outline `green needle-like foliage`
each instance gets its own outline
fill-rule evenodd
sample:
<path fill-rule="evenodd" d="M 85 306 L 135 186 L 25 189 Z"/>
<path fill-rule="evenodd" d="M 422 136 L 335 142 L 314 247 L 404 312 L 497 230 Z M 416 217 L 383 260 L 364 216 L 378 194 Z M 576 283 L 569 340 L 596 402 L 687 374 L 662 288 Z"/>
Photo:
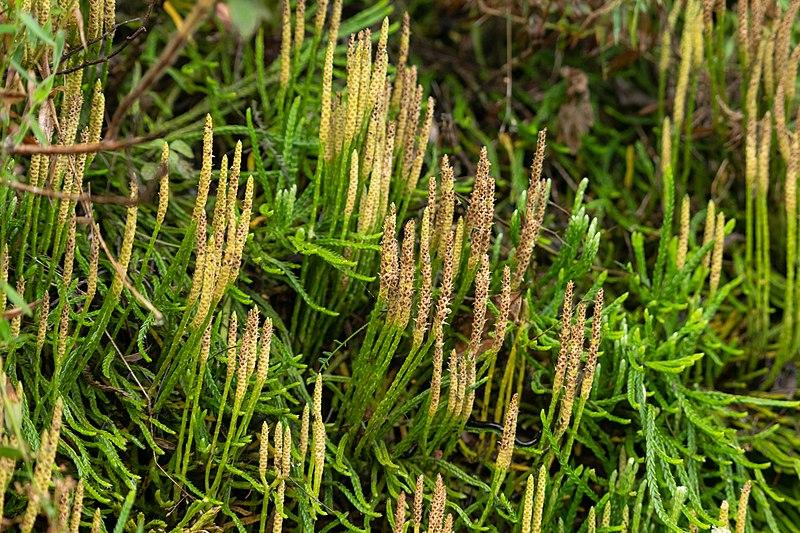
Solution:
<path fill-rule="evenodd" d="M 557 122 L 555 141 L 540 118 L 517 125 L 521 134 L 470 131 L 455 147 L 442 142 L 433 84 L 424 64 L 412 62 L 414 16 L 398 17 L 387 0 L 359 10 L 338 0 L 316 2 L 163 4 L 164 22 L 143 18 L 138 54 L 119 45 L 114 2 L 0 1 L 3 86 L 0 96 L 0 351 L 0 529 L 71 531 L 499 531 L 800 531 L 800 440 L 796 433 L 800 401 L 776 385 L 792 381 L 800 342 L 796 181 L 798 172 L 796 3 L 742 2 L 734 12 L 718 1 L 616 7 L 597 11 L 598 24 L 618 36 L 622 19 L 634 35 L 639 17 L 657 28 L 653 114 L 636 126 L 649 143 L 624 148 L 624 179 L 611 184 L 607 169 L 619 146 L 610 142 L 606 158 L 590 135 L 577 159 Z M 736 192 L 720 198 L 697 156 L 718 150 L 737 172 Z M 646 214 L 627 205 L 644 189 L 652 197 Z M 117 54 L 136 66 L 123 77 L 109 68 Z M 510 84 L 504 121 L 519 122 Z M 461 100 L 454 119 L 462 125 L 473 119 Z M 561 98 L 582 98 L 580 89 L 560 87 Z M 557 31 L 579 31 L 565 14 Z M 589 177 L 564 180 L 583 164 Z M 261 18 L 281 21 L 273 36 Z M 235 40 L 210 27 L 240 32 Z M 517 23 L 509 2 L 505 22 Z M 705 138 L 694 130 L 705 119 Z"/>

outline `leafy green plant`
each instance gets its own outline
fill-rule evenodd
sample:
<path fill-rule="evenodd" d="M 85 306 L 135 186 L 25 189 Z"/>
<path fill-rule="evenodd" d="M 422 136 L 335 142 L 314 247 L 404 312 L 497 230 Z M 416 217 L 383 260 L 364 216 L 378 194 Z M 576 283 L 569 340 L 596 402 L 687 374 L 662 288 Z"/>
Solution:
<path fill-rule="evenodd" d="M 788 52 L 797 5 L 767 13 L 759 3 L 730 14 L 723 6 L 675 3 L 663 16 L 656 115 L 647 134 L 661 141 L 660 155 L 629 145 L 625 183 L 611 192 L 604 168 L 613 158 L 598 156 L 594 175 L 569 185 L 555 176 L 556 161 L 572 171 L 575 148 L 547 140 L 547 131 L 527 122 L 520 145 L 505 131 L 496 144 L 483 132 L 442 156 L 425 71 L 411 60 L 413 16 L 393 24 L 389 2 L 378 2 L 351 16 L 342 1 L 280 4 L 280 49 L 268 50 L 266 29 L 241 18 L 242 2 L 213 5 L 165 6 L 177 29 L 157 25 L 148 35 L 131 78 L 109 83 L 115 6 L 91 1 L 87 7 L 39 1 L 3 6 L 0 36 L 5 47 L 0 200 L 0 343 L 4 350 L 0 387 L 4 424 L 0 424 L 0 517 L 23 530 L 162 531 L 235 530 L 565 531 L 797 530 L 798 443 L 793 428 L 800 402 L 766 390 L 793 358 L 797 320 L 794 304 L 796 141 L 785 123 L 794 108 L 795 53 Z M 746 123 L 744 247 L 733 240 L 739 221 L 735 201 L 709 201 L 702 183 L 690 189 L 694 150 L 708 150 L 694 135 L 697 89 L 704 71 L 714 96 L 711 131 L 727 137 L 734 127 L 721 118 L 734 107 L 725 66 L 733 29 L 737 30 Z M 770 210 L 769 178 L 774 167 L 785 177 L 786 277 L 774 274 L 770 235 L 781 215 Z M 625 223 L 636 217 L 626 204 L 644 178 L 657 185 L 661 204 L 653 218 L 605 231 L 601 214 Z M 622 27 L 658 11 L 638 4 L 615 11 L 609 27 L 617 40 Z M 242 32 L 239 43 L 201 39 L 215 23 Z M 757 369 L 753 350 L 775 350 L 773 370 Z M 680 57 L 671 94 L 671 40 L 680 35 Z M 762 36 L 742 30 L 744 20 L 767 26 Z M 620 233 L 631 253 L 611 255 Z M 773 130 L 784 163 L 771 160 Z M 531 171 L 525 170 L 524 143 L 532 146 Z M 565 15 L 563 31 L 584 31 Z M 514 121 L 514 107 L 508 101 L 504 121 Z"/>

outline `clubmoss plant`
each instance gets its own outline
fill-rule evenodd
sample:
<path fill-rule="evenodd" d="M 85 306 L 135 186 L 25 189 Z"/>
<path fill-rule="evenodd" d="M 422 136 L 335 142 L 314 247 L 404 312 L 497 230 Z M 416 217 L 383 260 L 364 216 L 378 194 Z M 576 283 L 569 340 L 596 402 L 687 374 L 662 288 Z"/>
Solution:
<path fill-rule="evenodd" d="M 654 29 L 657 54 L 639 54 L 627 68 L 660 74 L 650 111 L 637 113 L 634 142 L 601 123 L 575 151 L 563 141 L 567 124 L 549 124 L 554 99 L 575 96 L 576 87 L 559 82 L 525 95 L 516 79 L 559 61 L 544 49 L 508 58 L 506 112 L 501 135 L 465 127 L 473 105 L 415 58 L 417 12 L 399 16 L 385 0 L 358 10 L 341 2 L 283 0 L 271 16 L 247 29 L 233 4 L 163 4 L 170 17 L 143 16 L 115 40 L 118 18 L 113 1 L 78 4 L 37 0 L 2 5 L 3 85 L 0 103 L 0 348 L 0 515 L 3 528 L 68 531 L 430 531 L 648 531 L 796 529 L 799 459 L 794 424 L 799 406 L 785 384 L 800 345 L 796 180 L 798 160 L 795 23 L 800 3 L 739 2 L 735 11 L 718 2 L 689 2 L 595 12 L 605 78 L 624 77 L 610 58 L 619 38 Z M 559 49 L 570 69 L 589 27 L 568 18 L 553 25 L 549 7 L 535 39 L 563 30 L 581 36 Z M 512 52 L 518 18 L 536 20 L 510 5 L 504 19 Z M 588 105 L 611 100 L 587 73 Z M 631 121 L 609 104 L 597 120 Z M 624 175 L 610 185 L 606 169 L 624 161 Z M 716 149 L 724 162 L 708 178 Z M 485 25 L 475 25 L 472 36 L 477 48 Z M 609 137 L 607 149 L 598 150 L 597 135 Z"/>

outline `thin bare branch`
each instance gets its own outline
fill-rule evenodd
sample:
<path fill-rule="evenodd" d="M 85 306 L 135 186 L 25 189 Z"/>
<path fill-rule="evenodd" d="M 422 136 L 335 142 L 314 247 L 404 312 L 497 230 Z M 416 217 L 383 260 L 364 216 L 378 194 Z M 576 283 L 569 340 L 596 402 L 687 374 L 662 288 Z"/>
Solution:
<path fill-rule="evenodd" d="M 136 205 L 138 202 L 122 195 L 93 195 L 87 192 L 78 194 L 71 194 L 40 187 L 31 186 L 31 185 L 16 181 L 2 180 L 0 183 L 13 189 L 37 195 L 76 202 L 81 202 L 86 201 L 99 204 L 113 204 L 129 206 Z"/>
<path fill-rule="evenodd" d="M 95 231 L 92 238 L 97 238 L 107 257 L 126 288 L 128 289 L 137 301 L 154 315 L 156 324 L 161 324 L 163 321 L 163 314 L 143 295 L 136 290 L 130 282 L 127 273 L 117 261 L 111 252 L 99 231 Z M 91 216 L 91 206 L 87 200 L 83 202 L 85 211 Z M 96 227 L 94 223 L 92 227 Z"/>
<path fill-rule="evenodd" d="M 178 54 L 214 5 L 215 0 L 199 0 L 192 9 L 164 49 L 156 62 L 143 76 L 139 82 L 133 89 L 119 104 L 110 122 L 105 136 L 109 139 L 116 138 L 122 120 L 134 103 L 152 84 L 156 82 L 176 59 Z"/>
<path fill-rule="evenodd" d="M 79 143 L 68 145 L 55 145 L 23 144 L 8 147 L 3 150 L 7 153 L 14 155 L 32 155 L 37 154 L 52 155 L 92 153 L 104 151 L 113 151 L 122 149 L 147 142 L 160 136 L 162 134 L 159 133 L 143 136 L 117 140 L 113 139 L 90 143 Z"/>

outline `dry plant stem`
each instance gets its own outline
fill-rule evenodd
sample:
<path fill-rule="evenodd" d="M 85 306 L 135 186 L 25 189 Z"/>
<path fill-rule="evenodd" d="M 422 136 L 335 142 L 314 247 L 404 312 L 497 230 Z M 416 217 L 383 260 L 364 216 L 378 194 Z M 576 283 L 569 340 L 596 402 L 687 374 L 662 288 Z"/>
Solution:
<path fill-rule="evenodd" d="M 131 284 L 126 271 L 122 267 L 116 260 L 98 231 L 95 235 L 99 240 L 100 244 L 108 259 L 111 263 L 120 278 L 122 283 L 131 293 L 138 302 L 154 315 L 156 324 L 163 322 L 163 314 L 146 298 L 137 290 Z"/>
<path fill-rule="evenodd" d="M 114 140 L 117 136 L 121 122 L 136 100 L 154 83 L 163 75 L 167 68 L 171 66 L 186 43 L 214 5 L 216 0 L 199 0 L 192 9 L 176 32 L 169 41 L 156 62 L 143 76 L 136 86 L 120 103 L 111 119 L 106 134 L 106 138 Z"/>
<path fill-rule="evenodd" d="M 104 151 L 114 151 L 145 143 L 163 136 L 163 132 L 157 132 L 142 136 L 134 137 L 123 139 L 109 139 L 97 142 L 79 143 L 64 145 L 21 144 L 4 148 L 4 152 L 13 155 L 34 155 L 38 154 L 47 155 L 66 155 L 73 154 L 94 153 Z"/>
<path fill-rule="evenodd" d="M 147 30 L 145 24 L 135 30 L 131 35 L 127 36 L 125 42 L 107 54 L 100 57 L 80 64 L 73 67 L 66 68 L 58 71 L 55 75 L 66 75 L 83 69 L 90 66 L 105 63 L 120 53 L 140 35 L 144 34 Z M 114 33 L 113 30 L 86 43 L 88 45 L 98 42 Z M 64 55 L 62 62 L 67 59 L 70 55 L 78 50 L 77 49 Z M 140 19 L 138 17 L 117 25 L 120 26 Z M 151 10 L 155 2 L 151 2 L 149 10 Z"/>
<path fill-rule="evenodd" d="M 137 205 L 138 201 L 122 195 L 94 195 L 88 192 L 76 194 L 68 193 L 40 187 L 32 186 L 28 184 L 16 181 L 3 180 L 1 184 L 17 190 L 30 193 L 35 195 L 75 202 L 86 202 L 100 204 L 111 204 L 127 206 Z"/>
<path fill-rule="evenodd" d="M 156 323 L 161 323 L 164 315 L 130 283 L 126 270 L 112 254 L 99 231 L 95 231 L 92 238 L 96 237 L 107 258 L 114 269 L 115 273 L 114 281 L 100 311 L 100 319 L 103 323 L 101 327 L 96 327 L 94 335 L 90 338 L 81 360 L 76 363 L 72 360 L 76 353 L 70 353 L 70 360 L 64 369 L 68 371 L 67 380 L 74 379 L 78 374 L 79 370 L 85 367 L 100 341 L 100 337 L 106 332 L 106 326 L 111 317 L 111 309 L 118 301 L 122 288 L 128 289 L 133 297 L 144 307 L 153 314 Z M 89 215 L 91 227 L 96 227 L 90 206 L 84 201 L 84 211 Z M 119 292 L 115 292 L 114 286 L 117 282 Z"/>

